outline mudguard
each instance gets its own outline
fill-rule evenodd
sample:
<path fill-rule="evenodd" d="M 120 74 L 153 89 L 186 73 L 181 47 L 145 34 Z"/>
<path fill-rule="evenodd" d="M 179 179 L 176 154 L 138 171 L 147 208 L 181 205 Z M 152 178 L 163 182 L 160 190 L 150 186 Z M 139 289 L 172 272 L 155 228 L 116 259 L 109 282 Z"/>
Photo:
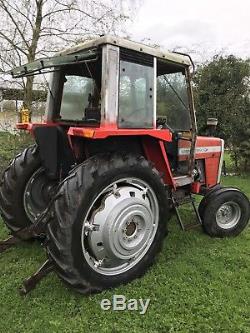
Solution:
<path fill-rule="evenodd" d="M 75 159 L 73 151 L 71 148 L 67 135 L 63 129 L 59 126 L 44 127 L 44 126 L 39 127 L 35 127 L 33 131 L 35 139 L 39 149 L 39 152 L 42 164 L 46 171 L 48 177 L 52 179 L 65 178 L 68 173 L 74 164 L 75 163 Z"/>

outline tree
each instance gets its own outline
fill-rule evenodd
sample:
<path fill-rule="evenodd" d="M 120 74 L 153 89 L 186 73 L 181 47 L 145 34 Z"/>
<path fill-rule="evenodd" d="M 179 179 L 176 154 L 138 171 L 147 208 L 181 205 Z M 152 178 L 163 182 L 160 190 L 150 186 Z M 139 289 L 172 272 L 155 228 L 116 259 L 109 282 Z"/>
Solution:
<path fill-rule="evenodd" d="M 37 58 L 50 55 L 62 48 L 95 36 L 99 34 L 110 33 L 116 33 L 121 30 L 124 23 L 128 18 L 131 13 L 129 5 L 124 9 L 123 0 L 103 0 L 101 1 L 89 0 L 18 0 L 14 1 L 10 0 L 0 0 L 0 12 L 1 16 L 0 29 L 0 46 L 1 50 L 0 59 L 0 66 L 3 72 L 27 62 L 32 62 Z M 24 105 L 30 109 L 32 101 L 32 89 L 34 81 L 34 77 L 29 77 L 16 84 L 21 84 L 25 92 L 24 101 Z"/>
<path fill-rule="evenodd" d="M 241 152 L 246 148 L 248 144 L 243 144 L 243 142 L 250 139 L 247 133 L 250 121 L 249 81 L 250 69 L 249 62 L 232 56 L 225 57 L 216 55 L 210 63 L 200 66 L 194 78 L 194 85 L 198 124 L 201 133 L 204 133 L 206 126 L 206 121 L 208 117 L 214 117 L 218 119 L 218 126 L 216 134 L 226 140 L 226 145 L 230 150 L 235 162 L 237 168 L 240 161 L 246 166 L 245 160 L 248 155 Z"/>
<path fill-rule="evenodd" d="M 241 132 L 240 138 L 241 136 L 241 141 L 239 144 L 238 155 L 240 156 L 240 160 L 244 171 L 249 171 L 250 169 L 250 121 L 248 120 L 245 127 Z"/>

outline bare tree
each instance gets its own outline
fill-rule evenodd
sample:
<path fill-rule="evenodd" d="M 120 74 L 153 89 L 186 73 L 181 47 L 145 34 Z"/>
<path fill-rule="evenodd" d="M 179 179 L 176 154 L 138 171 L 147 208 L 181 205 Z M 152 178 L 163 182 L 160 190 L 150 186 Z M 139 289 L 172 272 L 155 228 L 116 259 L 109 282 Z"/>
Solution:
<path fill-rule="evenodd" d="M 0 29 L 0 67 L 2 71 L 8 70 L 25 62 L 30 62 L 42 56 L 47 56 L 61 48 L 91 38 L 96 35 L 100 34 L 121 32 L 124 22 L 127 21 L 130 15 L 135 10 L 134 6 L 124 6 L 124 1 L 119 0 L 24 0 L 0 0 L 0 12 L 1 16 Z M 33 76 L 18 82 L 23 88 L 25 92 L 24 99 L 24 105 L 30 109 L 32 101 L 32 89 L 34 81 Z"/>

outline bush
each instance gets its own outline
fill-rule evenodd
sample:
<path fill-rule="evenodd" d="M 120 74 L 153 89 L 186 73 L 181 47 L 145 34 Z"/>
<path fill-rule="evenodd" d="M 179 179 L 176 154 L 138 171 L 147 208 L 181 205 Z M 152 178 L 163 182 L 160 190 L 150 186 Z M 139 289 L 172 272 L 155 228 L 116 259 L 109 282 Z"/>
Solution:
<path fill-rule="evenodd" d="M 13 158 L 26 147 L 32 144 L 33 144 L 34 141 L 31 135 L 28 133 L 21 131 L 21 132 L 13 134 L 12 134 L 8 132 L 0 132 L 0 171 L 1 175 L 2 173 L 8 165 Z"/>

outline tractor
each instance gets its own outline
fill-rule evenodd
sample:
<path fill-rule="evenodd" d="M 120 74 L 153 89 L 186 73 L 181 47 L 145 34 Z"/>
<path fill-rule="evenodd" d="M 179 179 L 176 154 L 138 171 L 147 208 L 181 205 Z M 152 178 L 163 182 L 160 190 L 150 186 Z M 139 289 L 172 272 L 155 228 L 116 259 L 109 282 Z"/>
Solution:
<path fill-rule="evenodd" d="M 237 188 L 220 186 L 224 149 L 224 140 L 211 136 L 198 136 L 191 80 L 194 66 L 190 55 L 165 51 L 121 38 L 110 36 L 102 36 L 62 51 L 53 57 L 40 59 L 11 70 L 12 77 L 17 78 L 49 73 L 47 105 L 43 123 L 19 122 L 17 129 L 28 131 L 34 136 L 35 144 L 16 156 L 3 174 L 0 185 L 0 215 L 13 236 L 0 243 L 2 251 L 22 240 L 37 238 L 41 240 L 49 258 L 40 269 L 24 282 L 23 293 L 28 293 L 43 276 L 53 270 L 69 286 L 83 294 L 94 293 L 126 283 L 143 275 L 153 262 L 167 234 L 167 223 L 172 213 L 175 213 L 183 231 L 200 225 L 210 237 L 227 237 L 239 235 L 247 225 L 250 214 L 249 198 Z M 188 203 L 193 210 L 195 223 L 184 223 L 179 206 Z M 198 208 L 195 203 L 194 195 L 203 196 Z"/>

